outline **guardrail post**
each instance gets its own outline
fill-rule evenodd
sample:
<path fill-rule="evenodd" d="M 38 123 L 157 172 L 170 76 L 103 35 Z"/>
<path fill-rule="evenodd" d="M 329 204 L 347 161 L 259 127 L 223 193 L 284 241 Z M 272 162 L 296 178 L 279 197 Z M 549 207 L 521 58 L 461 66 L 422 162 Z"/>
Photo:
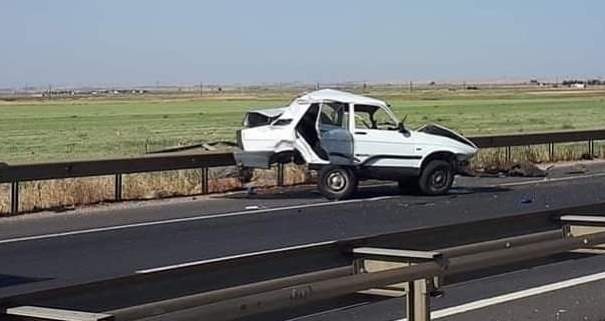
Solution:
<path fill-rule="evenodd" d="M 19 210 L 19 182 L 14 180 L 11 184 L 11 214 L 18 214 Z"/>
<path fill-rule="evenodd" d="M 200 182 L 201 186 L 201 190 L 202 194 L 207 194 L 209 193 L 208 182 L 208 175 L 209 171 L 208 168 L 202 168 L 201 171 L 200 179 L 202 180 Z"/>
<path fill-rule="evenodd" d="M 430 321 L 430 298 L 427 279 L 420 279 L 422 280 L 417 280 L 407 283 L 408 290 L 406 294 L 407 321 Z"/>
<path fill-rule="evenodd" d="M 593 140 L 589 140 L 588 143 L 588 153 L 590 156 L 590 158 L 594 157 L 594 142 Z"/>
<path fill-rule="evenodd" d="M 278 163 L 277 168 L 277 186 L 283 186 L 284 184 L 284 164 L 282 163 Z"/>
<path fill-rule="evenodd" d="M 115 174 L 115 178 L 114 183 L 115 183 L 114 192 L 114 198 L 117 202 L 118 201 L 122 200 L 122 194 L 123 196 L 122 190 L 123 186 L 122 181 L 122 174 Z"/>
<path fill-rule="evenodd" d="M 506 154 L 505 152 L 506 157 L 506 161 L 509 162 L 511 161 L 512 155 L 511 146 L 507 146 L 506 149 Z"/>
<path fill-rule="evenodd" d="M 554 161 L 555 145 L 555 144 L 551 142 L 548 146 L 549 146 L 549 161 Z"/>

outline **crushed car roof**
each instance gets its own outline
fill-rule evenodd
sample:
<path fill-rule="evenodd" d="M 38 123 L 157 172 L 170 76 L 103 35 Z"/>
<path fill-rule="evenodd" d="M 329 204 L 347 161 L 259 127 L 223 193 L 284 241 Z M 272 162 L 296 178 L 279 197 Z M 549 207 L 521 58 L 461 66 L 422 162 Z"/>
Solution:
<path fill-rule="evenodd" d="M 257 110 L 252 110 L 247 113 L 257 113 L 263 115 L 267 117 L 276 117 L 282 114 L 287 108 L 288 107 L 278 107 L 280 108 L 276 108 Z"/>
<path fill-rule="evenodd" d="M 315 91 L 308 93 L 304 95 L 298 99 L 311 102 L 332 101 L 336 101 L 346 103 L 350 103 L 368 105 L 387 106 L 387 104 L 383 101 L 369 97 L 364 96 L 342 91 L 331 89 L 324 89 Z"/>

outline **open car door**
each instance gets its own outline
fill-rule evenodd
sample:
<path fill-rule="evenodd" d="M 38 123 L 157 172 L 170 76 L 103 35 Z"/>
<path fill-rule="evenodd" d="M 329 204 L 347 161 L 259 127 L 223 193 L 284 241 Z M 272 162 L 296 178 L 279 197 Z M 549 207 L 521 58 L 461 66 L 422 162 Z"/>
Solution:
<path fill-rule="evenodd" d="M 312 104 L 308 109 L 299 122 L 296 127 L 296 134 L 295 147 L 301 154 L 307 163 L 314 164 L 325 164 L 348 165 L 353 164 L 353 137 L 349 130 L 349 105 L 344 103 L 330 102 L 319 104 Z"/>
<path fill-rule="evenodd" d="M 336 102 L 327 102 L 320 105 L 319 114 L 317 119 L 316 126 L 319 138 L 320 147 L 323 153 L 322 157 L 328 159 L 331 164 L 338 165 L 349 165 L 353 164 L 353 137 L 349 129 L 349 104 Z"/>

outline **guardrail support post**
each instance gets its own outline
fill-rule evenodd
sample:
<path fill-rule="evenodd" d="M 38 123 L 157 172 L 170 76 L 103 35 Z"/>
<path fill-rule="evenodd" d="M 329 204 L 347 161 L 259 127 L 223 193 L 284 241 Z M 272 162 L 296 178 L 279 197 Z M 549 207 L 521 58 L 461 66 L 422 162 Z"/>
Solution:
<path fill-rule="evenodd" d="M 554 161 L 555 146 L 554 143 L 550 142 L 548 146 L 549 146 L 549 161 Z"/>
<path fill-rule="evenodd" d="M 507 146 L 506 149 L 506 154 L 505 152 L 506 157 L 506 161 L 509 162 L 510 162 L 512 157 L 512 153 L 511 146 Z"/>
<path fill-rule="evenodd" d="M 589 140 L 588 143 L 588 152 L 590 156 L 590 158 L 594 157 L 594 142 L 593 140 Z"/>
<path fill-rule="evenodd" d="M 407 321 L 430 321 L 430 298 L 427 280 L 423 279 L 410 282 L 408 282 L 408 291 L 406 294 Z"/>
<path fill-rule="evenodd" d="M 207 194 L 209 193 L 208 182 L 208 176 L 209 172 L 208 168 L 202 168 L 201 171 L 201 177 L 200 175 L 201 183 L 200 181 L 201 187 L 201 193 L 203 194 Z"/>
<path fill-rule="evenodd" d="M 278 163 L 277 168 L 277 186 L 283 186 L 284 184 L 284 164 L 282 163 Z"/>
<path fill-rule="evenodd" d="M 19 182 L 14 180 L 11 184 L 11 214 L 18 214 L 19 210 Z"/>
<path fill-rule="evenodd" d="M 114 199 L 117 201 L 121 201 L 122 199 L 122 194 L 123 196 L 122 190 L 123 186 L 122 181 L 122 174 L 115 174 L 115 178 L 114 183 L 115 183 L 114 192 Z"/>

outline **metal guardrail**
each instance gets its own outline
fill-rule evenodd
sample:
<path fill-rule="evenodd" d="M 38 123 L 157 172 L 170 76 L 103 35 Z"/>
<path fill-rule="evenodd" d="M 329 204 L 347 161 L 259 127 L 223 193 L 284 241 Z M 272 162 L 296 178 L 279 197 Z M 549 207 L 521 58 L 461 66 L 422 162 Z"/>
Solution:
<path fill-rule="evenodd" d="M 599 129 L 597 130 L 567 131 L 519 134 L 494 135 L 478 136 L 468 137 L 480 148 L 497 148 L 506 147 L 506 157 L 509 161 L 511 157 L 511 147 L 520 146 L 541 145 L 546 143 L 549 147 L 549 158 L 554 160 L 555 145 L 557 143 L 588 142 L 587 150 L 588 154 L 593 155 L 595 151 L 594 141 L 599 140 L 605 140 L 605 129 Z"/>
<path fill-rule="evenodd" d="M 605 129 L 601 129 L 597 130 L 569 131 L 519 134 L 496 135 L 474 136 L 469 138 L 480 148 L 493 148 L 498 147 L 521 146 L 544 144 L 562 143 L 586 141 L 605 140 Z"/>
<path fill-rule="evenodd" d="M 114 175 L 114 194 L 115 200 L 121 200 L 123 193 L 122 175 L 127 174 L 188 169 L 199 169 L 201 173 L 201 185 L 203 194 L 208 193 L 208 168 L 236 165 L 232 153 L 220 152 L 209 152 L 205 153 L 172 155 L 157 155 L 141 157 L 76 161 L 15 165 L 0 167 L 0 183 L 11 183 L 11 213 L 16 214 L 19 210 L 19 183 L 29 181 L 57 179 L 112 175 Z"/>
<path fill-rule="evenodd" d="M 11 213 L 16 215 L 19 211 L 19 182 L 56 179 L 111 175 L 115 176 L 114 199 L 122 200 L 122 175 L 125 174 L 188 169 L 201 169 L 201 186 L 202 194 L 208 194 L 208 168 L 236 165 L 232 153 L 222 152 L 204 152 L 206 153 L 166 155 L 152 155 L 143 157 L 81 161 L 73 161 L 17 165 L 11 165 L 0 167 L 0 183 L 11 183 Z M 469 137 L 479 148 L 492 148 L 507 147 L 507 158 L 510 158 L 512 146 L 524 146 L 542 144 L 549 144 L 549 151 L 552 159 L 554 152 L 554 143 L 560 143 L 588 141 L 588 153 L 594 154 L 594 140 L 605 140 L 605 129 L 597 130 L 574 131 L 482 136 Z M 283 164 L 278 164 L 276 168 L 277 186 L 283 186 L 285 177 Z"/>
<path fill-rule="evenodd" d="M 605 220 L 594 214 L 603 214 L 604 204 L 595 204 L 587 206 L 523 213 L 515 216 L 456 225 L 424 229 L 422 236 L 410 231 L 346 240 L 303 248 L 214 261 L 200 265 L 105 281 L 97 285 L 87 284 L 23 295 L 1 301 L 0 316 L 9 315 L 18 320 L 46 320 L 50 315 L 56 320 L 110 320 L 114 321 L 155 320 L 193 321 L 198 320 L 228 321 L 313 304 L 360 292 L 405 284 L 401 295 L 405 296 L 408 321 L 430 321 L 430 293 L 438 290 L 444 277 L 518 263 L 578 249 L 588 248 L 605 243 L 605 231 L 574 236 L 571 226 L 597 225 L 605 228 Z M 46 297 L 55 299 L 63 295 L 79 296 L 84 293 L 101 295 L 103 287 L 121 291 L 119 286 L 130 283 L 139 295 L 143 290 L 140 283 L 189 282 L 182 277 L 188 274 L 204 274 L 229 269 L 230 276 L 237 268 L 249 277 L 253 275 L 242 269 L 255 264 L 271 264 L 297 256 L 300 261 L 308 264 L 317 259 L 318 253 L 332 253 L 331 258 L 346 257 L 345 262 L 337 258 L 330 267 L 319 267 L 315 270 L 288 264 L 301 270 L 288 275 L 204 290 L 184 295 L 115 308 L 94 313 L 48 308 L 54 306 L 38 299 Z M 444 235 L 457 235 L 474 239 L 471 243 L 459 239 L 452 245 L 435 249 L 426 244 L 420 249 L 408 250 L 400 246 L 411 244 L 403 240 L 434 234 L 437 228 Z M 469 230 L 469 224 L 475 227 L 490 226 L 503 233 L 502 225 L 515 231 L 512 236 L 504 237 L 477 230 L 482 236 L 476 239 L 475 233 L 461 234 L 458 229 Z M 363 260 L 390 262 L 390 267 L 373 271 L 366 269 Z M 516 221 L 520 225 L 503 224 L 502 219 Z M 493 235 L 491 239 L 483 238 L 488 234 Z M 594 216 L 585 216 L 581 213 L 589 213 Z M 92 298 L 98 303 L 101 298 Z M 393 266 L 394 261 L 401 266 Z M 519 230 L 521 224 L 526 227 Z M 119 296 L 128 297 L 127 293 Z"/>

